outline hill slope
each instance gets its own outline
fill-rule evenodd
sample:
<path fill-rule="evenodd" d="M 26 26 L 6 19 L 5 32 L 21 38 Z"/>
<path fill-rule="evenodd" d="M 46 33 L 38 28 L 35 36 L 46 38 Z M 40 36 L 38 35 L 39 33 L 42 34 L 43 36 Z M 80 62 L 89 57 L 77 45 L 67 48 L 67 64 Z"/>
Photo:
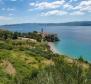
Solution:
<path fill-rule="evenodd" d="M 14 27 L 20 27 L 18 26 L 22 27 L 25 26 L 26 27 L 30 27 L 35 25 L 38 26 L 48 26 L 46 25 L 51 26 L 91 26 L 91 21 L 74 21 L 76 22 L 72 22 L 62 23 L 26 23 L 18 24 L 4 25 L 0 26 L 2 28 L 6 27 L 4 28 Z"/>
<path fill-rule="evenodd" d="M 1 29 L 0 34 L 0 84 L 61 84 L 59 83 L 66 84 L 91 84 L 91 64 L 88 63 L 81 58 L 77 59 L 72 59 L 66 56 L 57 54 L 52 52 L 46 42 L 42 43 L 37 41 L 38 42 L 34 42 L 29 39 L 31 38 L 26 39 L 22 39 L 16 38 L 18 39 L 10 38 L 10 34 L 12 37 L 12 34 L 8 31 L 2 31 Z M 7 39 L 5 39 L 7 35 L 9 35 Z"/>

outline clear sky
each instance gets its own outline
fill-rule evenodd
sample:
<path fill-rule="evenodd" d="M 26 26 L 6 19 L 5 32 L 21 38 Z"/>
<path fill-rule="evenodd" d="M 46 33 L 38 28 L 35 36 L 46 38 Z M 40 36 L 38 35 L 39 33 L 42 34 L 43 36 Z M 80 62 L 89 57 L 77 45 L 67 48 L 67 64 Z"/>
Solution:
<path fill-rule="evenodd" d="M 7 24 L 24 23 L 59 23 L 63 22 L 80 21 L 90 21 L 91 17 L 91 0 L 0 0 L 0 24 Z"/>

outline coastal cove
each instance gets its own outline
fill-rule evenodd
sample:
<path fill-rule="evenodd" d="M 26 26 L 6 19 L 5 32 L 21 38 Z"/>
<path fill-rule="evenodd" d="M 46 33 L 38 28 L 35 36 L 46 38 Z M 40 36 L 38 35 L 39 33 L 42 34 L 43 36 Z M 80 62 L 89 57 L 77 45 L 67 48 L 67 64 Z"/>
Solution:
<path fill-rule="evenodd" d="M 72 57 L 72 58 L 76 58 L 81 56 L 86 60 L 91 61 L 91 36 L 90 38 L 91 34 L 91 26 L 56 26 L 52 25 L 54 26 L 41 25 L 35 24 L 37 25 L 26 25 L 22 24 L 24 25 L 20 25 L 4 26 L 0 27 L 11 31 L 27 32 L 37 31 L 41 31 L 41 28 L 45 29 L 44 30 L 44 32 L 50 32 L 57 33 L 59 38 L 60 38 L 60 41 L 53 44 L 53 45 L 56 49 L 57 50 L 61 53 Z"/>

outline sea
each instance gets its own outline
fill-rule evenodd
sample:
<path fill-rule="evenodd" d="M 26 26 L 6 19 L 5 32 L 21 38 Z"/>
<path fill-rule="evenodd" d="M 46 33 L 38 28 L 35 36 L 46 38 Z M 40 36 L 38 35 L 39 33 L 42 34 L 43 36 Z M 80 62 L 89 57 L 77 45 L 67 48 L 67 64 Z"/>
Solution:
<path fill-rule="evenodd" d="M 64 26 L 50 25 L 46 25 L 30 24 L 25 24 L 21 25 L 13 25 L 9 26 L 11 25 L 2 26 L 1 28 L 6 29 L 11 31 L 26 32 L 38 31 L 40 32 L 43 27 L 44 32 L 55 33 L 57 33 L 60 40 L 61 41 L 55 42 L 54 41 L 54 45 L 57 50 L 62 54 L 66 55 L 72 58 L 79 58 L 80 56 L 84 58 L 86 60 L 90 62 L 91 62 L 91 26 Z"/>

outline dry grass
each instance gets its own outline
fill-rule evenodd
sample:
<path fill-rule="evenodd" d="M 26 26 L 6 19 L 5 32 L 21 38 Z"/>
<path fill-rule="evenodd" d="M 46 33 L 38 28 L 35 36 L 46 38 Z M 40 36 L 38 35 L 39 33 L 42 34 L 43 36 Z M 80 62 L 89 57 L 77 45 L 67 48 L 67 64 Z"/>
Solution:
<path fill-rule="evenodd" d="M 12 76 L 15 76 L 16 75 L 16 71 L 12 64 L 8 61 L 6 60 L 2 60 L 1 66 L 3 67 L 6 73 Z"/>

